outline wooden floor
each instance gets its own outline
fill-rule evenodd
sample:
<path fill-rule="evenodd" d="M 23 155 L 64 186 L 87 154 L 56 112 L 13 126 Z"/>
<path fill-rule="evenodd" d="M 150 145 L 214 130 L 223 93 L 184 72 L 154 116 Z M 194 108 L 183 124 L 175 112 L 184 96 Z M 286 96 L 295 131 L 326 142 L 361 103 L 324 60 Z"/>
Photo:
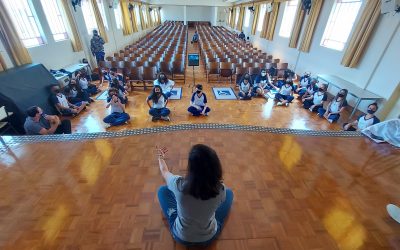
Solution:
<path fill-rule="evenodd" d="M 302 108 L 301 104 L 297 99 L 288 107 L 281 107 L 275 106 L 273 100 L 267 100 L 259 97 L 249 101 L 230 100 L 226 101 L 215 99 L 211 88 L 214 87 L 228 86 L 234 88 L 235 92 L 239 91 L 235 87 L 226 80 L 219 83 L 215 80 L 211 83 L 207 83 L 205 74 L 204 63 L 199 67 L 195 67 L 195 81 L 193 81 L 193 67 L 187 67 L 186 72 L 186 82 L 181 81 L 177 82 L 177 86 L 182 88 L 183 95 L 181 100 L 171 100 L 168 106 L 171 110 L 171 122 L 159 121 L 155 123 L 151 122 L 148 112 L 149 109 L 145 101 L 147 96 L 150 94 L 151 88 L 145 91 L 139 87 L 135 87 L 130 95 L 126 110 L 132 118 L 130 124 L 122 126 L 109 128 L 107 131 L 117 131 L 138 128 L 190 123 L 220 123 L 250 125 L 256 125 L 281 128 L 303 129 L 314 130 L 341 130 L 340 124 L 347 121 L 350 109 L 339 121 L 339 124 L 330 124 L 324 119 L 319 118 L 316 114 Z M 74 133 L 82 133 L 106 131 L 102 119 L 110 112 L 105 109 L 106 101 L 99 100 L 89 106 L 90 107 L 80 115 L 72 120 L 73 130 Z M 209 105 L 212 111 L 208 117 L 192 117 L 187 111 L 192 93 L 193 82 L 203 84 L 205 92 L 208 98 Z M 197 44 L 193 45 L 188 43 L 188 53 L 199 52 Z M 194 29 L 189 29 L 189 41 L 194 33 Z M 109 85 L 104 84 L 104 89 Z"/>
<path fill-rule="evenodd" d="M 212 129 L 168 132 L 117 138 L 63 142 L 50 142 L 22 144 L 3 149 L 0 158 L 0 249 L 186 249 L 180 245 L 175 244 L 163 219 L 156 195 L 157 188 L 163 184 L 153 150 L 156 144 L 169 147 L 169 154 L 166 160 L 174 173 L 184 175 L 189 147 L 197 143 L 204 143 L 214 148 L 220 156 L 223 167 L 225 184 L 233 189 L 235 196 L 232 210 L 220 237 L 209 249 L 392 249 L 400 246 L 400 225 L 388 217 L 385 208 L 387 203 L 400 203 L 400 152 L 389 145 L 377 145 L 362 137 L 321 137 L 282 135 L 270 133 Z"/>

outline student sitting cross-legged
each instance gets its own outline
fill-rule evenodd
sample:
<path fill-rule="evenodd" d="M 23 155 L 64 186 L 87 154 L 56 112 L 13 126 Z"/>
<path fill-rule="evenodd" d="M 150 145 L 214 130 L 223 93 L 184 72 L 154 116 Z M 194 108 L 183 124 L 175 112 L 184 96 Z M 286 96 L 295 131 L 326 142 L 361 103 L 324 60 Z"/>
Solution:
<path fill-rule="evenodd" d="M 317 112 L 319 108 L 323 107 L 324 104 L 327 100 L 326 86 L 325 84 L 321 84 L 316 92 L 311 96 L 305 97 L 302 98 L 303 106 L 305 109 L 309 109 L 312 112 Z"/>
<path fill-rule="evenodd" d="M 277 106 L 281 106 L 284 105 L 289 106 L 289 102 L 290 104 L 293 100 L 294 99 L 293 94 L 293 82 L 289 79 L 287 80 L 286 80 L 284 85 L 280 88 L 278 93 L 275 95 L 275 99 L 277 102 Z M 276 89 L 278 89 L 277 86 Z"/>
<path fill-rule="evenodd" d="M 363 115 L 362 115 L 356 120 L 352 122 L 343 124 L 343 129 L 347 131 L 360 131 L 370 126 L 380 122 L 380 121 L 375 115 L 376 110 L 377 112 L 378 107 L 377 103 L 373 103 L 368 106 L 367 114 Z"/>
<path fill-rule="evenodd" d="M 318 90 L 318 85 L 317 87 L 318 80 L 315 78 L 311 78 L 308 85 L 307 85 L 305 89 L 300 90 L 298 93 L 298 98 L 301 98 L 303 100 L 305 98 L 313 96 L 316 91 Z"/>
<path fill-rule="evenodd" d="M 299 84 L 295 86 L 294 87 L 294 92 L 300 95 L 303 95 L 306 90 L 307 86 L 311 83 L 311 76 L 310 72 L 305 72 L 303 76 L 300 77 Z"/>
<path fill-rule="evenodd" d="M 157 85 L 155 85 L 150 96 L 148 96 L 146 100 L 148 105 L 150 108 L 149 113 L 152 117 L 152 121 L 160 120 L 170 121 L 169 114 L 170 114 L 170 110 L 166 107 L 168 102 L 168 98 L 167 97 L 162 91 L 161 87 Z"/>
<path fill-rule="evenodd" d="M 318 109 L 318 114 L 321 118 L 323 117 L 327 119 L 330 123 L 336 122 L 340 117 L 340 115 L 344 110 L 346 106 L 348 106 L 346 98 L 347 96 L 348 90 L 346 89 L 341 89 L 335 97 L 328 105 L 327 110 L 322 107 Z"/>
<path fill-rule="evenodd" d="M 158 86 L 157 85 L 161 87 L 162 91 L 167 98 L 169 98 L 172 94 L 171 92 L 175 84 L 175 82 L 169 79 L 168 78 L 166 74 L 162 72 L 161 71 L 158 75 L 157 79 L 153 81 L 154 86 Z"/>
<path fill-rule="evenodd" d="M 108 101 L 106 108 L 107 108 L 111 107 L 110 114 L 103 119 L 103 120 L 107 125 L 108 123 L 107 128 L 111 126 L 116 126 L 121 125 L 128 122 L 130 120 L 130 116 L 125 111 L 125 106 L 121 97 L 118 96 L 118 90 L 113 88 L 110 88 L 108 92 L 109 97 L 107 99 L 107 103 Z"/>
<path fill-rule="evenodd" d="M 68 115 L 66 116 L 75 115 L 79 113 L 84 109 L 86 108 L 87 102 L 83 101 L 79 103 L 73 104 L 68 101 L 66 97 L 61 91 L 59 86 L 58 85 L 54 85 L 51 89 L 52 94 L 50 96 L 50 101 L 52 105 L 54 105 L 57 110 L 63 115 Z"/>
<path fill-rule="evenodd" d="M 253 87 L 253 95 L 256 96 L 261 96 L 267 99 L 268 99 L 268 95 L 267 94 L 270 90 L 274 88 L 274 86 L 272 83 L 272 81 L 270 76 L 265 69 L 262 69 L 260 75 L 257 75 L 254 82 Z"/>
<path fill-rule="evenodd" d="M 193 94 L 190 103 L 190 107 L 188 108 L 188 112 L 189 112 L 194 116 L 198 116 L 202 115 L 207 116 L 208 114 L 211 110 L 207 105 L 207 98 L 204 92 L 203 93 L 203 88 L 201 84 L 197 84 L 199 85 L 196 85 L 196 90 Z"/>
<path fill-rule="evenodd" d="M 251 100 L 252 96 L 253 96 L 252 85 L 252 80 L 250 74 L 246 73 L 247 74 L 244 74 L 240 82 L 239 87 L 239 91 L 238 95 L 240 100 Z"/>

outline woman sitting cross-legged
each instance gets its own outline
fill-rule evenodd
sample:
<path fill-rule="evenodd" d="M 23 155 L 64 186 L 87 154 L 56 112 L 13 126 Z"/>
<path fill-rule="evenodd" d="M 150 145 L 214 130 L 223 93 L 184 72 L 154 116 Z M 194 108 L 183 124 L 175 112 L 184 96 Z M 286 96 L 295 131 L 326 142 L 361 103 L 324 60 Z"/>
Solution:
<path fill-rule="evenodd" d="M 267 94 L 270 90 L 274 88 L 270 75 L 267 73 L 266 69 L 262 69 L 260 75 L 257 75 L 254 82 L 253 87 L 253 95 L 256 96 L 261 96 L 267 99 L 268 99 L 268 95 Z"/>
<path fill-rule="evenodd" d="M 293 100 L 294 99 L 293 94 L 293 82 L 289 79 L 287 80 L 286 80 L 284 85 L 280 88 L 278 93 L 276 93 L 275 98 L 275 99 L 277 102 L 277 106 L 281 106 L 284 105 L 289 106 L 289 102 L 290 104 Z M 277 87 L 276 89 L 278 89 Z"/>
<path fill-rule="evenodd" d="M 152 117 L 152 121 L 160 120 L 161 119 L 166 121 L 170 121 L 169 115 L 170 111 L 166 106 L 168 102 L 168 97 L 163 93 L 161 88 L 159 85 L 155 85 L 153 88 L 151 95 L 147 97 L 147 103 L 150 108 L 149 113 Z"/>
<path fill-rule="evenodd" d="M 221 232 L 226 218 L 233 202 L 233 193 L 230 189 L 226 188 L 222 181 L 222 170 L 220 161 L 216 152 L 206 145 L 198 144 L 192 147 L 189 153 L 187 175 L 184 177 L 172 174 L 169 170 L 164 158 L 166 152 L 165 148 L 157 148 L 159 165 L 161 174 L 167 185 L 159 187 L 158 194 L 159 202 L 164 215 L 167 219 L 171 233 L 175 241 L 187 246 L 193 246 L 195 245 L 206 246 L 213 242 Z"/>
<path fill-rule="evenodd" d="M 208 114 L 211 110 L 207 105 L 207 98 L 204 92 L 203 91 L 203 87 L 201 84 L 197 84 L 199 85 L 196 85 L 196 92 L 193 93 L 190 103 L 190 107 L 188 108 L 188 112 L 189 112 L 194 116 L 198 116 L 202 115 L 207 116 Z"/>
<path fill-rule="evenodd" d="M 317 112 L 319 108 L 323 107 L 324 104 L 327 100 L 326 86 L 325 84 L 321 84 L 317 91 L 311 96 L 305 97 L 307 98 L 302 98 L 303 106 L 305 109 L 309 109 L 312 112 Z"/>
<path fill-rule="evenodd" d="M 103 121 L 107 124 L 108 124 L 106 127 L 121 125 L 128 122 L 130 120 L 130 116 L 125 111 L 125 106 L 121 97 L 118 96 L 118 90 L 113 88 L 110 88 L 108 92 L 109 97 L 108 98 L 108 102 L 106 108 L 109 108 L 111 105 L 111 110 L 109 115 L 104 118 Z"/>
<path fill-rule="evenodd" d="M 368 107 L 367 114 L 363 115 L 362 115 L 356 120 L 350 123 L 344 123 L 343 125 L 343 129 L 347 131 L 359 131 L 364 129 L 372 125 L 379 123 L 380 121 L 375 115 L 376 110 L 377 112 L 378 107 L 377 103 L 371 103 Z"/>
<path fill-rule="evenodd" d="M 252 96 L 253 96 L 252 85 L 252 80 L 250 74 L 246 73 L 247 74 L 244 74 L 240 82 L 239 87 L 239 91 L 238 95 L 240 100 L 251 100 Z"/>
<path fill-rule="evenodd" d="M 347 96 L 348 90 L 346 89 L 341 89 L 335 97 L 329 104 L 326 110 L 322 107 L 318 109 L 318 114 L 321 118 L 323 117 L 327 119 L 330 123 L 336 122 L 340 117 L 340 115 L 344 110 L 346 106 L 348 106 L 346 98 Z"/>

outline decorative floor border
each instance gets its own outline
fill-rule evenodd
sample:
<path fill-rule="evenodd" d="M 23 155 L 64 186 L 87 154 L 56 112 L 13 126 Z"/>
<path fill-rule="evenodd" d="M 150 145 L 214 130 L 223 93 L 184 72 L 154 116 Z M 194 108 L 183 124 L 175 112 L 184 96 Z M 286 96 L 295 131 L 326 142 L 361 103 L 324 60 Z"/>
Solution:
<path fill-rule="evenodd" d="M 113 138 L 156 133 L 181 131 L 199 129 L 217 129 L 237 131 L 274 133 L 277 134 L 289 134 L 303 136 L 314 136 L 337 137 L 359 137 L 363 136 L 359 132 L 341 131 L 317 130 L 302 130 L 298 129 L 276 128 L 247 125 L 225 124 L 216 124 L 212 123 L 210 124 L 183 124 L 146 128 L 135 129 L 115 132 L 80 133 L 65 135 L 44 135 L 10 136 L 5 136 L 1 137 L 2 142 L 1 144 L 13 145 L 26 143 L 68 141 L 73 141 L 97 139 Z"/>

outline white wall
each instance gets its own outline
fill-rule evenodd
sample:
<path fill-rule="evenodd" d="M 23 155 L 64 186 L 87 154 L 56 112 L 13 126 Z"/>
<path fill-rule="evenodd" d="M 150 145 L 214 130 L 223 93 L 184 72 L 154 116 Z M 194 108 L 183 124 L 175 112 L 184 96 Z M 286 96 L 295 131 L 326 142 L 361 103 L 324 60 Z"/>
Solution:
<path fill-rule="evenodd" d="M 86 58 L 94 64 L 95 60 L 90 51 L 90 44 L 91 34 L 89 35 L 85 25 L 82 11 L 80 7 L 77 7 L 77 11 L 72 13 L 78 25 L 78 31 L 81 36 L 82 42 L 84 46 L 84 51 L 77 52 L 73 52 L 71 42 L 69 39 L 63 41 L 55 42 L 52 35 L 45 15 L 40 5 L 40 1 L 32 1 L 35 12 L 41 25 L 46 42 L 44 45 L 28 48 L 28 51 L 31 56 L 34 63 L 42 63 L 47 69 L 59 69 L 71 64 L 78 63 L 81 59 Z M 106 55 L 110 55 L 139 39 L 152 29 L 141 31 L 139 26 L 139 32 L 133 34 L 128 36 L 124 36 L 121 29 L 117 29 L 114 10 L 107 7 L 105 11 L 109 29 L 107 31 L 108 38 L 109 42 L 105 44 L 105 51 Z M 4 50 L 3 45 L 0 41 L 0 52 L 4 58 L 9 68 L 13 66 L 9 57 Z"/>
<path fill-rule="evenodd" d="M 208 6 L 187 6 L 187 21 L 205 21 L 212 22 L 213 20 L 213 13 L 214 9 L 212 7 Z"/>
<path fill-rule="evenodd" d="M 161 5 L 161 12 L 160 10 L 161 18 L 162 22 L 169 21 L 184 21 L 184 12 L 185 6 L 171 5 Z"/>
<path fill-rule="evenodd" d="M 359 66 L 355 68 L 342 67 L 341 62 L 345 50 L 337 51 L 320 46 L 320 42 L 333 5 L 333 1 L 325 1 L 318 21 L 309 53 L 304 53 L 292 48 L 288 48 L 289 38 L 280 37 L 279 32 L 285 7 L 285 3 L 281 3 L 273 41 L 268 41 L 259 37 L 259 31 L 253 36 L 250 35 L 253 17 L 251 18 L 249 27 L 243 28 L 246 35 L 249 35 L 254 46 L 270 54 L 284 62 L 289 63 L 289 67 L 293 69 L 298 73 L 306 71 L 311 71 L 314 75 L 319 74 L 329 74 L 338 76 L 354 84 L 359 87 L 370 91 L 381 96 L 388 100 L 394 93 L 396 87 L 400 80 L 400 74 L 396 73 L 399 69 L 398 65 L 398 56 L 400 52 L 400 14 L 393 16 L 392 14 L 382 15 L 376 27 Z M 368 101 L 362 105 L 360 109 L 365 111 Z"/>
<path fill-rule="evenodd" d="M 211 23 L 211 25 L 223 25 L 225 19 L 224 7 L 208 6 L 197 6 L 175 5 L 161 5 L 161 18 L 162 22 L 169 21 L 206 21 Z M 218 20 L 222 20 L 223 22 L 218 22 Z"/>

